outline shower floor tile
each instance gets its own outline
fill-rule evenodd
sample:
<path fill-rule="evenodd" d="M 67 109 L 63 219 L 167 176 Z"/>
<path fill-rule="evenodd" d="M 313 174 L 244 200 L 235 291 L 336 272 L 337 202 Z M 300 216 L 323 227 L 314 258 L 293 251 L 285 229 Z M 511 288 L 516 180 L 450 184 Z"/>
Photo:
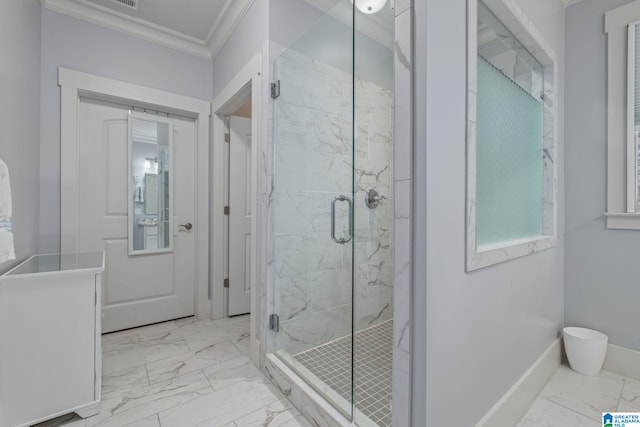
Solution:
<path fill-rule="evenodd" d="M 355 408 L 382 427 L 391 426 L 392 368 L 393 320 L 390 320 L 355 333 L 355 356 L 352 363 L 352 341 L 350 335 L 292 356 L 292 357 L 347 401 L 351 402 L 352 366 L 356 367 L 353 373 L 355 383 L 354 392 Z"/>

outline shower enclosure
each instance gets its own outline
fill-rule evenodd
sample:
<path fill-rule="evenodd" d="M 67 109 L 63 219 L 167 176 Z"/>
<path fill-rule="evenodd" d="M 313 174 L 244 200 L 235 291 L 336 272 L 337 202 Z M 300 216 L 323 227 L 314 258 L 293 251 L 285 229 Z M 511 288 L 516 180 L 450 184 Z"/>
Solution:
<path fill-rule="evenodd" d="M 360 425 L 391 426 L 391 395 L 393 307 L 393 91 L 393 13 L 390 3 L 383 0 L 327 0 L 284 0 L 272 3 L 270 14 L 272 49 L 273 146 L 274 154 L 272 305 L 270 318 L 273 350 L 278 357 L 348 418 Z"/>

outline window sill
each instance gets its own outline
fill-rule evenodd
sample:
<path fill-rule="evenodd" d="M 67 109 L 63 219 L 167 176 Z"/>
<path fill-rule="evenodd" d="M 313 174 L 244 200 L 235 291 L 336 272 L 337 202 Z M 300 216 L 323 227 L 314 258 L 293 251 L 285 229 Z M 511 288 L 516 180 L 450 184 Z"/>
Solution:
<path fill-rule="evenodd" d="M 636 230 L 640 230 L 640 213 L 626 213 L 606 212 L 605 214 L 606 218 L 606 225 L 608 229 L 619 229 Z"/>
<path fill-rule="evenodd" d="M 555 236 L 547 235 L 542 235 L 523 239 L 497 243 L 497 244 L 486 245 L 479 247 L 472 253 L 468 254 L 467 263 L 467 272 L 469 272 L 500 263 L 513 259 L 538 252 L 554 247 L 556 244 L 556 240 Z"/>

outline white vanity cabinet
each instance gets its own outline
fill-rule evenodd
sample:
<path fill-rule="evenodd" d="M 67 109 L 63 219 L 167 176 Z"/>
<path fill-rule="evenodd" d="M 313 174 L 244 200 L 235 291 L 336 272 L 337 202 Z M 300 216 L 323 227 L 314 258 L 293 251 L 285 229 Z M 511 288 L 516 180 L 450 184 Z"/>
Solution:
<path fill-rule="evenodd" d="M 20 264 L 0 277 L 0 427 L 26 426 L 74 411 L 84 418 L 96 414 L 100 411 L 101 364 L 101 276 L 104 269 L 104 253 L 84 253 L 86 254 L 37 255 Z"/>

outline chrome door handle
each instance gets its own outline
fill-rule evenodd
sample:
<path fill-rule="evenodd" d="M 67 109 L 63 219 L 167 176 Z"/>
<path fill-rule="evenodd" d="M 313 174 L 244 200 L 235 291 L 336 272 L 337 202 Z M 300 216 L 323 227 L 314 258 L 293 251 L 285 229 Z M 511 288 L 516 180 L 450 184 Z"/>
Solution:
<path fill-rule="evenodd" d="M 193 227 L 194 226 L 190 223 L 185 223 L 187 224 L 181 224 L 177 227 L 183 228 L 188 231 L 192 229 Z"/>
<path fill-rule="evenodd" d="M 331 203 L 331 236 L 334 242 L 341 244 L 345 244 L 352 240 L 353 232 L 353 205 L 352 201 L 348 196 L 341 195 L 334 198 Z M 341 238 L 336 238 L 335 233 L 335 207 L 337 202 L 347 202 L 349 209 L 349 219 L 348 236 Z"/>

